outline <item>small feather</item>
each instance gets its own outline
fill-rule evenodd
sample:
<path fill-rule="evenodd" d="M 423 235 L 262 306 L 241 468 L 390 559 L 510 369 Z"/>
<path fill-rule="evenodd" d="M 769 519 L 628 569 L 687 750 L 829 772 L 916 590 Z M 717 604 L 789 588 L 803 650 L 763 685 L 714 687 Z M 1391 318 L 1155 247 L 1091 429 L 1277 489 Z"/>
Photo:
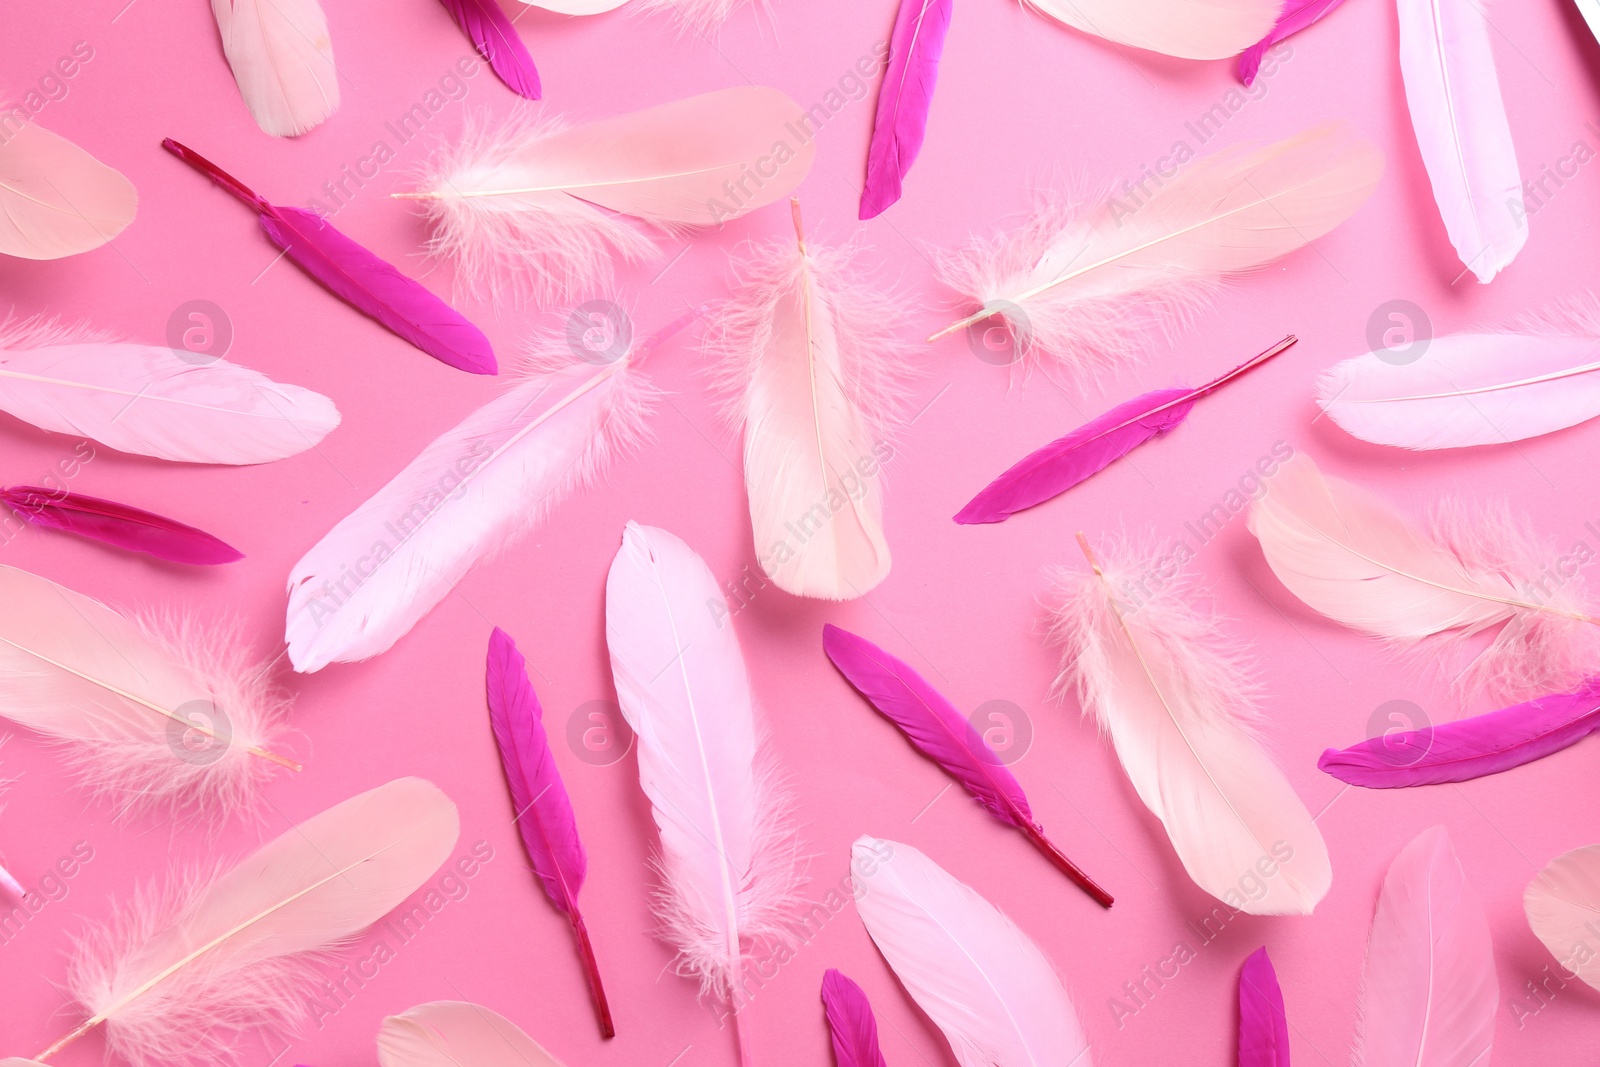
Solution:
<path fill-rule="evenodd" d="M 381 1024 L 377 1041 L 377 1057 L 381 1067 L 562 1067 L 561 1063 L 508 1019 L 480 1005 L 461 1002 L 431 1002 L 414 1007 L 399 1015 L 388 1017 Z"/>
<path fill-rule="evenodd" d="M 1575 974 L 1593 988 L 1600 989 L 1600 958 L 1593 949 L 1595 917 L 1600 911 L 1600 845 L 1588 845 L 1567 852 L 1550 861 L 1529 883 L 1524 894 L 1524 908 L 1531 930 L 1557 960 L 1561 974 Z"/>
<path fill-rule="evenodd" d="M 31 525 L 75 534 L 124 549 L 147 554 L 169 561 L 197 565 L 219 565 L 244 559 L 243 554 L 208 533 L 153 513 L 84 494 L 31 486 L 16 486 L 0 489 L 0 500 Z"/>
<path fill-rule="evenodd" d="M 525 44 L 497 0 L 441 0 L 444 5 L 494 71 L 507 86 L 527 100 L 541 99 L 541 87 L 538 72 Z"/>
<path fill-rule="evenodd" d="M 1283 996 L 1266 948 L 1262 946 L 1249 956 L 1242 967 L 1239 980 L 1239 1046 L 1238 1067 L 1290 1067 L 1290 1043 Z"/>
<path fill-rule="evenodd" d="M 857 984 L 835 968 L 825 972 L 822 984 L 822 995 L 837 1067 L 887 1067 L 880 1048 L 876 1020 L 867 996 Z"/>
<path fill-rule="evenodd" d="M 279 137 L 297 136 L 320 124 L 336 110 L 341 99 L 326 17 L 318 0 L 210 0 L 225 53 L 247 107 L 263 131 Z"/>
<path fill-rule="evenodd" d="M 862 221 L 877 216 L 901 198 L 903 181 L 922 148 L 940 59 L 952 12 L 952 0 L 901 0 L 889 45 L 889 59 L 880 87 L 858 216 Z"/>
<path fill-rule="evenodd" d="M 134 221 L 138 195 L 130 180 L 71 142 L 30 122 L 9 133 L 0 133 L 0 254 L 33 260 L 52 260 L 86 252 L 108 243 Z M 9 122 L 20 112 L 0 110 Z"/>
<path fill-rule="evenodd" d="M 1257 75 L 1263 57 L 1267 51 L 1279 42 L 1319 21 L 1342 4 L 1344 0 L 1286 0 L 1273 28 L 1263 39 L 1245 50 L 1239 57 L 1238 72 L 1240 78 L 1246 86 L 1252 85 Z"/>

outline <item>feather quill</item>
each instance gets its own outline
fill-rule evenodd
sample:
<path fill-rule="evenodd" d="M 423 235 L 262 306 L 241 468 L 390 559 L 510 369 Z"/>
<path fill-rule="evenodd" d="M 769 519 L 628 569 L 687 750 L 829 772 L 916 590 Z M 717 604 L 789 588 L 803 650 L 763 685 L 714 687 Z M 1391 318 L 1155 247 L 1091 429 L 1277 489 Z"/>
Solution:
<path fill-rule="evenodd" d="M 918 1006 L 941 1029 L 961 1067 L 1092 1067 L 1088 1045 L 1062 982 L 1039 947 L 1000 910 L 913 847 L 864 835 L 852 847 L 856 871 L 873 871 L 857 884 L 856 907 L 874 943 Z"/>
<path fill-rule="evenodd" d="M 507 86 L 527 100 L 541 99 L 541 86 L 538 72 L 525 44 L 497 0 L 440 0 L 479 53 Z"/>
<path fill-rule="evenodd" d="M 882 714 L 896 724 L 917 749 L 936 762 L 955 779 L 996 819 L 1021 831 L 1038 850 L 1098 903 L 1109 909 L 1114 899 L 1048 840 L 1034 818 L 1024 789 L 962 713 L 910 666 L 865 639 L 830 624 L 824 624 L 823 648 L 840 673 Z"/>
<path fill-rule="evenodd" d="M 1444 827 L 1425 830 L 1399 853 L 1384 878 L 1372 926 L 1364 969 L 1354 1063 L 1362 1067 L 1482 1067 L 1490 1061 L 1498 993 L 1490 933 L 1481 907 L 1474 898 Z"/>
<path fill-rule="evenodd" d="M 644 420 L 658 394 L 637 367 L 650 350 L 687 324 L 687 315 L 610 362 L 575 360 L 564 339 L 540 338 L 530 352 L 531 375 L 468 416 L 428 446 L 392 480 L 336 526 L 297 562 L 289 575 L 286 641 L 294 670 L 309 674 L 333 662 L 358 662 L 386 651 L 447 595 L 480 559 L 492 556 L 544 521 L 565 498 L 597 479 L 613 459 L 634 449 L 644 437 Z"/>
<path fill-rule="evenodd" d="M 377 1054 L 380 1067 L 562 1067 L 561 1063 L 506 1018 L 480 1005 L 461 1002 L 433 1002 L 417 1006 L 382 1021 L 377 1040 Z"/>
<path fill-rule="evenodd" d="M 1258 269 L 1330 232 L 1358 209 L 1375 187 L 1384 167 L 1379 152 L 1344 123 L 1320 125 L 1273 145 L 1229 148 L 1189 163 L 1147 195 L 1111 196 L 1088 211 L 1073 211 L 1047 201 L 1022 230 L 1010 236 L 976 242 L 963 252 L 945 254 L 938 267 L 947 284 L 983 308 L 931 336 L 932 341 L 999 315 L 1008 325 L 1023 360 L 1034 363 L 1042 352 L 1055 356 L 1070 370 L 1089 374 L 1137 354 L 1137 331 L 1182 320 L 1198 308 L 1225 277 Z"/>
<path fill-rule="evenodd" d="M 490 342 L 478 328 L 425 287 L 341 233 L 317 213 L 298 208 L 273 205 L 197 153 L 169 138 L 161 145 L 258 213 L 258 222 L 270 240 L 330 292 L 424 352 L 456 368 L 476 374 L 496 374 L 497 366 Z"/>
<path fill-rule="evenodd" d="M 1548 554 L 1503 511 L 1471 514 L 1453 505 L 1440 510 L 1431 529 L 1421 529 L 1358 486 L 1323 476 L 1309 456 L 1298 455 L 1281 466 L 1250 511 L 1248 523 L 1273 571 L 1290 592 L 1313 609 L 1349 627 L 1408 647 L 1465 657 L 1463 646 L 1471 636 L 1494 630 L 1493 640 L 1453 676 L 1457 687 L 1508 700 L 1571 689 L 1589 675 L 1600 652 L 1600 622 L 1585 612 L 1577 577 L 1555 587 L 1542 575 Z"/>
<path fill-rule="evenodd" d="M 51 260 L 86 252 L 108 243 L 133 222 L 137 208 L 137 190 L 123 174 L 104 164 L 73 143 L 30 122 L 8 134 L 0 133 L 0 254 L 32 260 Z M 0 109 L 9 119 L 16 114 Z"/>
<path fill-rule="evenodd" d="M 1520 252 L 1528 236 L 1527 214 L 1522 208 L 1522 182 L 1494 64 L 1488 21 L 1476 0 L 1398 0 L 1400 69 L 1418 145 L 1447 234 L 1462 264 L 1484 284 L 1492 280 Z"/>
<path fill-rule="evenodd" d="M 1588 845 L 1567 852 L 1550 861 L 1527 886 L 1524 895 L 1524 908 L 1531 930 L 1556 959 L 1564 974 L 1575 974 L 1591 987 L 1600 989 L 1600 956 L 1594 950 L 1596 920 L 1600 913 L 1600 845 Z"/>
<path fill-rule="evenodd" d="M 659 866 L 664 884 L 656 902 L 666 938 L 679 952 L 678 973 L 700 980 L 702 995 L 728 1002 L 743 1064 L 750 1064 L 749 1027 L 742 1017 L 746 998 L 743 976 L 755 945 L 774 951 L 793 944 L 800 875 L 797 848 L 789 828 L 787 804 L 756 720 L 749 678 L 718 582 L 704 562 L 683 542 L 666 531 L 629 522 L 607 578 L 605 631 L 620 709 L 637 737 L 640 780 L 660 835 Z"/>
<path fill-rule="evenodd" d="M 224 50 L 247 108 L 262 130 L 277 137 L 298 136 L 323 122 L 339 107 L 340 93 L 326 17 L 318 0 L 210 0 Z"/>
<path fill-rule="evenodd" d="M 587 857 L 578 832 L 571 801 L 554 760 L 542 721 L 542 708 L 529 679 L 524 659 L 510 636 L 496 626 L 490 638 L 487 663 L 487 699 L 491 723 L 515 810 L 515 820 L 527 854 L 548 898 L 569 921 L 580 953 L 604 1038 L 616 1035 L 591 941 L 577 901 L 587 874 Z"/>
<path fill-rule="evenodd" d="M 863 220 L 875 217 L 901 198 L 903 181 L 922 148 L 940 59 L 952 12 L 952 0 L 900 0 L 889 46 L 888 62 L 880 87 L 858 216 Z"/>
<path fill-rule="evenodd" d="M 1242 967 L 1239 980 L 1239 1046 L 1238 1067 L 1290 1067 L 1290 1042 L 1284 1002 L 1276 974 L 1266 950 L 1263 946 L 1249 956 Z"/>
<path fill-rule="evenodd" d="M 107 500 L 63 490 L 31 486 L 0 487 L 0 500 L 25 522 L 37 527 L 71 533 L 123 549 L 147 554 L 171 562 L 199 565 L 219 565 L 244 559 L 243 554 L 206 532 L 157 514 Z"/>
<path fill-rule="evenodd" d="M 1239 57 L 1238 73 L 1241 80 L 1247 87 L 1252 85 L 1258 73 L 1263 57 L 1276 44 L 1319 21 L 1341 5 L 1344 0 L 1286 0 L 1276 22 L 1270 32 L 1258 42 L 1245 50 Z"/>
<path fill-rule="evenodd" d="M 778 587 L 794 595 L 833 600 L 854 600 L 878 585 L 888 574 L 892 559 L 883 528 L 882 442 L 895 426 L 911 347 L 893 332 L 907 313 L 898 298 L 875 290 L 854 266 L 855 248 L 836 250 L 810 245 L 803 236 L 798 201 L 792 207 L 798 243 L 778 241 L 758 247 L 741 267 L 742 281 L 731 301 L 714 318 L 706 340 L 707 353 L 721 370 L 721 388 L 744 439 L 744 470 L 754 543 L 761 567 Z"/>
<path fill-rule="evenodd" d="M 613 254 L 632 262 L 660 257 L 660 248 L 629 219 L 669 233 L 716 225 L 787 197 L 807 175 L 816 152 L 814 137 L 796 145 L 795 131 L 807 129 L 803 110 L 781 91 L 756 85 L 725 89 L 574 127 L 526 106 L 508 118 L 472 117 L 458 144 L 431 160 L 420 191 L 390 195 L 417 202 L 436 231 L 429 250 L 454 261 L 464 281 L 493 295 L 527 296 L 542 305 L 579 299 L 611 284 Z"/>
<path fill-rule="evenodd" d="M 1235 55 L 1270 31 L 1284 0 L 1090 0 L 1025 0 L 1027 5 L 1081 32 L 1138 48 L 1187 59 L 1221 59 Z"/>
<path fill-rule="evenodd" d="M 1023 458 L 985 487 L 953 518 L 959 524 L 996 523 L 1060 495 L 1148 441 L 1165 435 L 1185 420 L 1197 401 L 1231 380 L 1255 368 L 1297 342 L 1292 334 L 1270 349 L 1201 387 L 1160 389 L 1143 394 L 1116 407 Z"/>
<path fill-rule="evenodd" d="M 837 1067 L 887 1067 L 880 1048 L 876 1020 L 867 996 L 857 984 L 835 968 L 825 972 L 822 984 L 822 995 Z"/>
<path fill-rule="evenodd" d="M 1062 670 L 1052 690 L 1059 698 L 1075 685 L 1080 703 L 1108 736 L 1140 799 L 1163 823 L 1179 859 L 1200 889 L 1249 914 L 1310 914 L 1331 885 L 1331 867 L 1323 837 L 1292 786 L 1261 745 L 1253 682 L 1238 654 L 1224 644 L 1215 619 L 1198 613 L 1171 584 L 1135 607 L 1113 591 L 1132 587 L 1142 554 L 1126 542 L 1115 547 L 1103 569 L 1081 532 L 1078 539 L 1094 573 L 1063 569 L 1058 573 L 1049 639 L 1063 647 Z M 1248 899 L 1240 887 L 1245 878 L 1263 878 L 1267 886 L 1258 899 Z"/>
<path fill-rule="evenodd" d="M 224 872 L 158 899 L 153 893 L 137 896 L 109 925 L 80 942 L 69 969 L 68 987 L 90 1017 L 36 1058 L 43 1062 L 91 1030 L 103 1026 L 109 1048 L 136 1066 L 237 1062 L 236 1034 L 257 1029 L 294 1032 L 316 1001 L 303 988 L 317 975 L 315 960 L 378 921 L 424 883 L 450 855 L 460 831 L 456 806 L 435 786 L 418 778 L 402 778 L 351 798 L 298 824 Z"/>

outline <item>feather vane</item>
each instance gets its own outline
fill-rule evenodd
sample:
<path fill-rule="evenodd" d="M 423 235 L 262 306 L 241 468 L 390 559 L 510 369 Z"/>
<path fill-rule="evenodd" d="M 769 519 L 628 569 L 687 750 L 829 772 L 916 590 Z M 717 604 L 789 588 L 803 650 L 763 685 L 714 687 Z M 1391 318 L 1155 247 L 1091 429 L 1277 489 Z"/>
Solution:
<path fill-rule="evenodd" d="M 196 565 L 219 565 L 244 559 L 243 554 L 210 534 L 155 513 L 87 495 L 35 486 L 0 487 L 0 500 L 29 525 L 71 533 L 131 551 L 144 553 L 167 561 Z"/>
<path fill-rule="evenodd" d="M 1239 980 L 1239 1067 L 1290 1067 L 1290 1042 L 1283 995 L 1266 949 L 1262 946 L 1249 956 L 1242 967 Z"/>
<path fill-rule="evenodd" d="M 382 1067 L 562 1067 L 559 1061 L 508 1019 L 480 1005 L 462 1002 L 433 1002 L 417 1006 L 382 1021 L 377 1040 L 377 1056 Z"/>
<path fill-rule="evenodd" d="M 1600 961 L 1593 949 L 1596 913 L 1600 913 L 1600 845 L 1588 845 L 1569 851 L 1551 860 L 1529 883 L 1524 894 L 1524 908 L 1531 930 L 1558 961 L 1563 972 L 1576 975 L 1591 987 L 1600 989 Z"/>
<path fill-rule="evenodd" d="M 1279 42 L 1319 21 L 1341 5 L 1344 0 L 1286 0 L 1275 24 L 1270 32 L 1258 42 L 1245 50 L 1239 57 L 1238 69 L 1239 77 L 1247 87 L 1252 85 L 1259 71 L 1261 62 L 1267 51 Z"/>
<path fill-rule="evenodd" d="M 541 99 L 541 85 L 537 70 L 525 44 L 497 0 L 440 0 L 500 79 L 517 94 L 529 100 Z"/>
<path fill-rule="evenodd" d="M 874 218 L 901 198 L 903 181 L 922 148 L 942 50 L 952 14 L 952 0 L 900 0 L 890 42 L 888 61 L 880 86 L 859 211 L 860 220 Z"/>
<path fill-rule="evenodd" d="M 262 130 L 275 136 L 292 137 L 306 132 L 326 120 L 339 106 L 340 93 L 326 16 L 318 0 L 210 0 L 225 53 L 247 108 Z"/>
<path fill-rule="evenodd" d="M 837 1067 L 887 1067 L 880 1048 L 876 1020 L 868 998 L 860 986 L 836 969 L 825 971 L 822 986 L 822 995 Z"/>
<path fill-rule="evenodd" d="M 33 260 L 53 260 L 95 249 L 109 242 L 133 222 L 137 207 L 137 191 L 128 179 L 75 144 L 30 122 L 0 138 L 0 254 Z"/>
<path fill-rule="evenodd" d="M 1122 0 L 1025 0 L 1029 6 L 1077 30 L 1118 43 L 1182 58 L 1197 59 L 1218 59 L 1232 57 L 1268 32 L 1278 15 L 1283 0 L 1141 0 L 1135 4 Z"/>

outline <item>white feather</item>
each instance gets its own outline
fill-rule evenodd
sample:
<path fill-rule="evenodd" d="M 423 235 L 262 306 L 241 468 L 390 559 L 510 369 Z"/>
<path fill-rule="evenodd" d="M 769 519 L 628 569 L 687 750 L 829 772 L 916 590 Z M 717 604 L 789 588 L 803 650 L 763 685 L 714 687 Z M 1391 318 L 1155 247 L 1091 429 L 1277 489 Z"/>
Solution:
<path fill-rule="evenodd" d="M 1284 0 L 1023 0 L 1029 6 L 1083 32 L 1124 44 L 1182 58 L 1217 59 L 1233 56 L 1264 38 L 1274 25 Z"/>
<path fill-rule="evenodd" d="M 1600 955 L 1595 951 L 1596 925 L 1600 920 L 1600 845 L 1587 845 L 1566 852 L 1547 863 L 1528 884 L 1524 893 L 1524 908 L 1531 930 L 1554 956 L 1562 974 L 1574 974 L 1591 987 L 1600 989 Z"/>
<path fill-rule="evenodd" d="M 641 13 L 652 14 L 662 13 L 672 16 L 685 31 L 692 30 L 703 37 L 709 35 L 721 27 L 734 12 L 741 7 L 752 6 L 761 9 L 766 7 L 766 0 L 638 0 L 637 8 Z"/>
<path fill-rule="evenodd" d="M 8 896 L 13 900 L 20 901 L 27 891 L 14 876 L 3 867 L 0 867 L 0 892 Z M 0 793 L 11 784 L 10 780 L 0 779 Z M 0 747 L 1 749 L 9 738 L 0 738 Z"/>
<path fill-rule="evenodd" d="M 1593 35 L 1600 41 L 1600 0 L 1575 0 L 1576 5 Z"/>
<path fill-rule="evenodd" d="M 306 132 L 328 118 L 339 105 L 340 93 L 326 18 L 318 0 L 211 0 L 225 53 L 247 107 L 263 131 L 286 138 Z"/>

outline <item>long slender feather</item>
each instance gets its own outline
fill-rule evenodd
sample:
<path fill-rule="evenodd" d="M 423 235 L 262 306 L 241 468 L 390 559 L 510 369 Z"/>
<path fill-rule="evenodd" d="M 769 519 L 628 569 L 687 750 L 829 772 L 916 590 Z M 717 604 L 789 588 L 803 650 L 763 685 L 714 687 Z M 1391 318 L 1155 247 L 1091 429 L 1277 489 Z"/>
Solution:
<path fill-rule="evenodd" d="M 1139 48 L 1188 59 L 1220 59 L 1235 55 L 1270 31 L 1284 0 L 1025 0 L 1027 5 L 1082 32 Z"/>
<path fill-rule="evenodd" d="M 952 14 L 952 0 L 900 0 L 889 46 L 888 62 L 880 86 L 858 217 L 863 220 L 875 217 L 901 198 L 903 181 L 922 148 L 942 50 Z"/>
<path fill-rule="evenodd" d="M 135 219 L 138 196 L 130 180 L 69 141 L 30 122 L 10 133 L 0 133 L 0 254 L 34 260 L 52 260 L 81 253 L 103 246 L 122 232 Z"/>
<path fill-rule="evenodd" d="M 1596 923 L 1600 920 L 1600 845 L 1587 845 L 1564 853 L 1547 863 L 1529 883 L 1524 892 L 1524 910 L 1532 931 L 1558 961 L 1562 973 L 1575 974 L 1591 987 L 1600 989 L 1600 956 L 1594 949 Z"/>
<path fill-rule="evenodd" d="M 505 13 L 498 0 L 440 0 L 499 78 L 515 92 L 529 100 L 541 99 L 541 84 L 535 64 L 512 21 Z"/>
<path fill-rule="evenodd" d="M 1481 1067 L 1489 1062 L 1499 996 L 1490 933 L 1481 907 L 1474 898 L 1444 827 L 1425 830 L 1400 852 L 1385 875 L 1373 922 L 1363 974 L 1360 1017 L 1353 1063 L 1360 1067 Z"/>
<path fill-rule="evenodd" d="M 417 1006 L 383 1021 L 377 1037 L 377 1053 L 380 1067 L 562 1067 L 561 1063 L 505 1017 L 479 1005 L 465 1002 L 433 1002 Z"/>
<path fill-rule="evenodd" d="M 208 533 L 157 514 L 104 499 L 66 491 L 33 486 L 0 487 L 0 500 L 20 518 L 32 526 L 68 532 L 128 550 L 148 554 L 167 561 L 198 565 L 219 565 L 244 559 L 243 554 Z"/>
<path fill-rule="evenodd" d="M 1262 946 L 1249 956 L 1242 967 L 1239 979 L 1239 1002 L 1238 1067 L 1290 1067 L 1290 1042 L 1283 995 L 1266 949 Z"/>
<path fill-rule="evenodd" d="M 1261 62 L 1267 51 L 1279 42 L 1319 21 L 1341 5 L 1344 0 L 1286 0 L 1275 24 L 1269 33 L 1258 42 L 1245 50 L 1239 57 L 1238 69 L 1239 77 L 1247 87 L 1252 85 L 1259 71 Z"/>
<path fill-rule="evenodd" d="M 318 0 L 211 0 L 225 53 L 247 107 L 263 132 L 282 137 L 297 136 L 324 122 L 340 104 L 340 92 L 326 17 Z"/>
<path fill-rule="evenodd" d="M 835 968 L 825 972 L 822 984 L 822 995 L 837 1067 L 888 1067 L 880 1049 L 876 1020 L 869 1001 L 861 987 Z"/>
<path fill-rule="evenodd" d="M 1215 619 L 1199 613 L 1182 598 L 1180 585 L 1169 585 L 1138 606 L 1123 603 L 1114 591 L 1132 587 L 1142 553 L 1130 543 L 1115 544 L 1103 567 L 1080 532 L 1079 541 L 1094 573 L 1063 568 L 1058 574 L 1049 637 L 1063 648 L 1062 669 L 1053 689 L 1059 697 L 1074 685 L 1085 713 L 1092 713 L 1112 744 L 1139 797 L 1163 825 L 1184 868 L 1199 887 L 1233 907 L 1251 914 L 1310 914 L 1330 887 L 1332 874 L 1327 849 L 1311 815 L 1258 739 L 1259 718 L 1252 682 L 1239 654 L 1225 643 Z"/>

